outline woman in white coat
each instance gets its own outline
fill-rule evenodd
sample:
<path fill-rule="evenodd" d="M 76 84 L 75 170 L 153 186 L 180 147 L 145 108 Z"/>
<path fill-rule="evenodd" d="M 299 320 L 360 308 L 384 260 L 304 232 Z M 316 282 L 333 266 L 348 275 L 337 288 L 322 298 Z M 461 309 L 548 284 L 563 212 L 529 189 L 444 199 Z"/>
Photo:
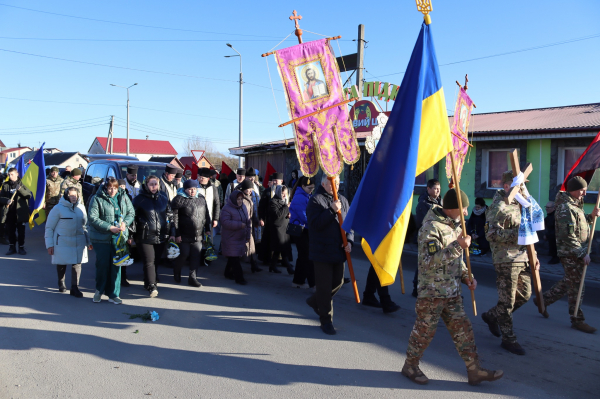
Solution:
<path fill-rule="evenodd" d="M 74 187 L 69 187 L 59 202 L 50 212 L 47 218 L 45 230 L 45 242 L 48 252 L 52 257 L 52 264 L 57 264 L 58 284 L 59 292 L 66 292 L 65 277 L 67 265 L 72 265 L 70 295 L 79 298 L 84 297 L 78 288 L 79 280 L 81 273 L 81 263 L 88 263 L 87 250 L 93 250 L 87 228 L 87 214 L 84 206 L 80 203 L 78 190 Z"/>

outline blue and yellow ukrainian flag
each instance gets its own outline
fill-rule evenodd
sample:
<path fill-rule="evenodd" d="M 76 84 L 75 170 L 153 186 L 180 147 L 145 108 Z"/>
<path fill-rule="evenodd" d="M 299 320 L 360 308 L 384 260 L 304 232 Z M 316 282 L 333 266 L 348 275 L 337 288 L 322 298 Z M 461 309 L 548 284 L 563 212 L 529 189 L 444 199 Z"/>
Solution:
<path fill-rule="evenodd" d="M 363 237 L 362 246 L 373 266 L 383 286 L 393 284 L 397 273 L 411 212 L 415 178 L 433 166 L 453 149 L 452 145 L 444 95 L 431 33 L 431 27 L 424 22 L 415 46 L 392 111 L 383 133 L 360 184 L 343 225 L 343 230 L 353 229 Z"/>
<path fill-rule="evenodd" d="M 30 229 L 34 228 L 34 221 L 40 226 L 46 219 L 45 211 L 43 208 L 45 204 L 46 183 L 45 162 L 43 152 L 44 143 L 37 152 L 22 178 L 22 184 L 31 191 L 33 195 L 29 202 L 30 216 L 29 221 Z"/>

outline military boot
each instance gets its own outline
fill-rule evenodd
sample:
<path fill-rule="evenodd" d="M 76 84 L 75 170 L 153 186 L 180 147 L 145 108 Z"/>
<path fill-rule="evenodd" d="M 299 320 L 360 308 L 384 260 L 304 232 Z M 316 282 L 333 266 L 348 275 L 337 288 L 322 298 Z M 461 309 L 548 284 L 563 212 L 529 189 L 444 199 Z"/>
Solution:
<path fill-rule="evenodd" d="M 429 380 L 419 368 L 419 360 L 411 360 L 407 359 L 402 369 L 401 373 L 412 381 L 418 384 L 422 385 L 426 385 L 429 381 Z"/>
<path fill-rule="evenodd" d="M 545 318 L 549 318 L 549 313 L 547 311 L 547 306 L 546 308 L 545 306 L 544 311 L 542 314 Z M 539 302 L 537 297 L 534 297 L 533 300 L 533 302 L 537 308 L 539 306 L 538 304 Z"/>
<path fill-rule="evenodd" d="M 467 364 L 468 382 L 471 385 L 477 385 L 484 381 L 494 381 L 499 379 L 503 377 L 503 370 L 488 370 L 481 367 L 478 360 L 474 360 Z"/>
<path fill-rule="evenodd" d="M 584 322 L 580 322 L 578 323 L 572 323 L 572 328 L 583 332 L 591 334 L 598 330 Z"/>
<path fill-rule="evenodd" d="M 481 317 L 484 322 L 488 325 L 489 330 L 494 336 L 499 337 L 501 336 L 501 332 L 497 321 L 494 317 L 487 312 L 484 312 Z"/>
<path fill-rule="evenodd" d="M 503 340 L 501 344 L 501 347 L 514 354 L 519 355 L 525 355 L 526 353 L 525 351 L 518 342 L 511 342 Z"/>

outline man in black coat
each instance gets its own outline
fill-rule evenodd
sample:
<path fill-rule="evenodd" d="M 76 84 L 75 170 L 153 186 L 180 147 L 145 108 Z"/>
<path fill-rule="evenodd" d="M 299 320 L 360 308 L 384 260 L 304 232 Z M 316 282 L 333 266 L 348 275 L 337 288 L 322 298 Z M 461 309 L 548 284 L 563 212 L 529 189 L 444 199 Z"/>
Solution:
<path fill-rule="evenodd" d="M 321 328 L 326 334 L 332 335 L 336 334 L 332 321 L 333 311 L 333 297 L 344 284 L 344 269 L 346 258 L 346 252 L 350 254 L 353 244 L 354 234 L 352 230 L 346 233 L 348 245 L 344 247 L 337 215 L 337 211 L 341 210 L 342 215 L 345 219 L 349 206 L 347 199 L 341 195 L 336 202 L 333 198 L 333 187 L 327 177 L 323 176 L 321 184 L 309 201 L 306 210 L 309 233 L 309 259 L 314 262 L 315 272 L 315 282 L 316 292 L 305 301 L 320 316 Z M 339 176 L 335 180 L 335 186 L 339 188 Z"/>
<path fill-rule="evenodd" d="M 270 176 L 269 181 L 272 185 L 264 191 L 259 202 L 258 209 L 258 215 L 260 222 L 260 224 L 263 228 L 260 250 L 259 259 L 263 261 L 264 264 L 269 264 L 271 259 L 270 232 L 269 223 L 267 223 L 270 200 L 273 198 L 276 189 L 272 188 L 283 184 L 283 173 L 275 173 Z"/>
<path fill-rule="evenodd" d="M 549 248 L 549 255 L 551 256 L 551 260 L 547 263 L 552 264 L 557 264 L 561 262 L 557 255 L 556 233 L 555 228 L 555 205 L 553 201 L 549 201 L 545 206 L 547 215 L 544 221 L 545 226 L 544 237 L 548 242 Z"/>
<path fill-rule="evenodd" d="M 29 200 L 32 196 L 31 191 L 23 186 L 16 168 L 9 168 L 8 173 L 9 179 L 2 184 L 2 188 L 0 192 L 0 224 L 6 224 L 5 228 L 8 234 L 10 248 L 6 255 L 11 255 L 17 253 L 16 245 L 18 241 L 19 246 L 18 253 L 21 255 L 27 255 L 24 248 L 25 234 L 25 225 L 29 220 Z"/>

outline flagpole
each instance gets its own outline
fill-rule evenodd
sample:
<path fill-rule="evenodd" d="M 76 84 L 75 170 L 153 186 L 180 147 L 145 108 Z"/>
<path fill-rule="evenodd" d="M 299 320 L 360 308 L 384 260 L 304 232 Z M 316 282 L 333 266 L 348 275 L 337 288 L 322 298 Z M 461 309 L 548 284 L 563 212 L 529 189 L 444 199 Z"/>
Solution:
<path fill-rule="evenodd" d="M 460 217 L 463 237 L 467 237 L 467 233 L 462 203 L 461 192 L 456 168 L 455 157 L 455 153 L 453 149 L 450 154 L 452 167 L 453 181 L 460 211 Z M 468 272 L 468 277 L 471 283 L 473 282 L 473 278 L 471 270 L 470 256 L 468 248 L 464 251 L 465 253 Z M 474 291 L 470 289 L 473 307 L 474 315 L 477 316 L 476 302 L 475 300 Z"/>
<path fill-rule="evenodd" d="M 588 265 L 584 265 L 583 271 L 577 298 L 574 313 L 573 315 L 575 318 L 578 313 L 581 298 L 584 286 L 584 283 Z M 595 215 L 593 218 L 592 228 L 590 234 L 588 245 L 587 255 L 589 256 L 591 252 L 592 242 L 596 225 L 597 218 Z M 595 208 L 598 208 L 600 205 L 600 192 L 597 196 L 597 199 Z"/>
<path fill-rule="evenodd" d="M 356 301 L 358 303 L 360 303 L 360 297 L 357 286 L 355 277 L 351 257 L 349 252 L 345 252 L 352 283 Z M 347 247 L 348 243 L 346 236 L 346 232 L 342 229 L 343 222 L 343 218 L 341 210 L 337 210 L 337 215 L 344 247 Z M 336 177 L 331 177 L 327 176 L 332 188 L 332 193 L 334 201 L 338 201 L 338 196 L 337 187 L 335 181 Z"/>

